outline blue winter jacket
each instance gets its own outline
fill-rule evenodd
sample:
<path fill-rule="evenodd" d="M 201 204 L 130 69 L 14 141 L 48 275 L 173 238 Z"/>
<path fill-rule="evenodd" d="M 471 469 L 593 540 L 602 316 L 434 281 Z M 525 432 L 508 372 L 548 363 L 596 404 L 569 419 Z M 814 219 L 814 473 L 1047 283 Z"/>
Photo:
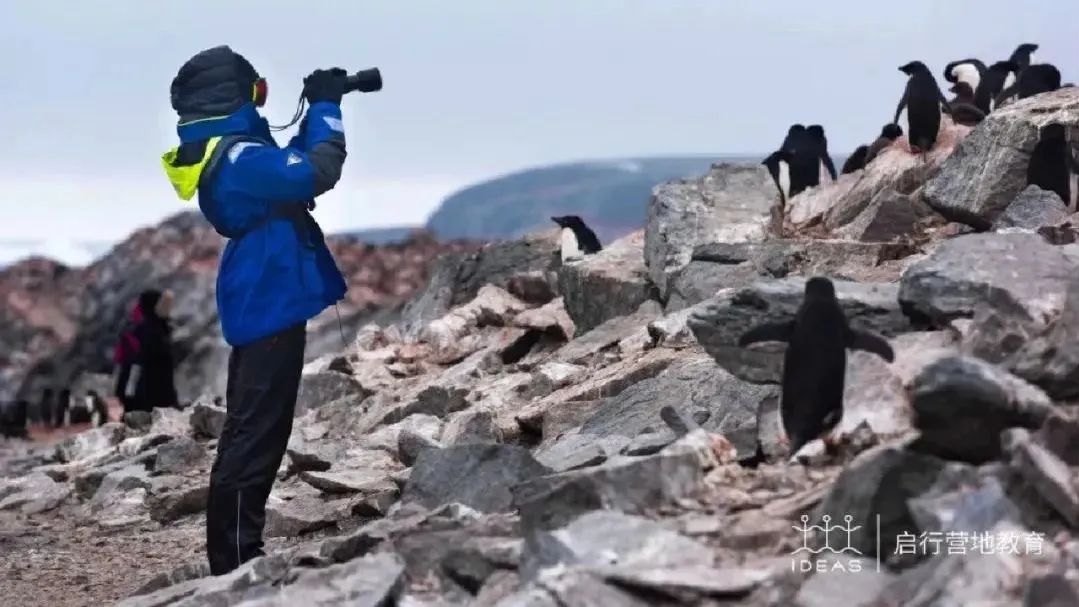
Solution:
<path fill-rule="evenodd" d="M 209 141 L 202 162 L 183 167 L 170 166 L 170 156 L 175 162 L 176 149 L 165 155 L 166 170 L 180 196 L 189 198 L 197 182 L 199 207 L 218 231 L 230 238 L 222 256 L 217 284 L 217 304 L 225 340 L 232 346 L 243 346 L 310 319 L 345 296 L 346 284 L 308 210 L 314 198 L 333 187 L 339 177 L 345 153 L 340 106 L 320 101 L 310 106 L 299 133 L 283 149 L 274 142 L 266 121 L 250 103 L 229 116 L 184 123 L 177 127 L 183 145 Z M 216 145 L 224 141 L 223 148 L 214 153 Z M 331 159 L 327 161 L 326 150 L 330 150 Z M 208 165 L 207 174 L 199 176 Z"/>

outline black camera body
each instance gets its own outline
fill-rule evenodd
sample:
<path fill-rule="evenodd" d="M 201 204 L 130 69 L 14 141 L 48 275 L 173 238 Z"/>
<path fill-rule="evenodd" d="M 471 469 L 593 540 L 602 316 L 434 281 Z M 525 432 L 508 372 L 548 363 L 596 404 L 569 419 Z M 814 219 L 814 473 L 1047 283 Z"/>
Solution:
<path fill-rule="evenodd" d="M 380 72 L 378 68 L 370 68 L 356 73 L 347 77 L 345 92 L 359 91 L 365 93 L 376 92 L 382 89 L 382 80 Z"/>

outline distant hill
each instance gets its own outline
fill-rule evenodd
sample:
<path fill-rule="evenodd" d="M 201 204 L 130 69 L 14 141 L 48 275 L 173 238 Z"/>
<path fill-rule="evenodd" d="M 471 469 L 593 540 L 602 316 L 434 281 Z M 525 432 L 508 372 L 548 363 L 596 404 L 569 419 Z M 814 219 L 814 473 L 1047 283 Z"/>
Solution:
<path fill-rule="evenodd" d="M 428 220 L 427 227 L 440 238 L 495 239 L 515 238 L 532 231 L 553 227 L 550 216 L 572 214 L 581 216 L 605 242 L 643 227 L 652 187 L 664 181 L 703 174 L 714 161 L 759 162 L 759 157 L 749 156 L 714 155 L 710 156 L 663 157 L 565 163 L 516 172 L 473 185 L 447 197 Z"/>

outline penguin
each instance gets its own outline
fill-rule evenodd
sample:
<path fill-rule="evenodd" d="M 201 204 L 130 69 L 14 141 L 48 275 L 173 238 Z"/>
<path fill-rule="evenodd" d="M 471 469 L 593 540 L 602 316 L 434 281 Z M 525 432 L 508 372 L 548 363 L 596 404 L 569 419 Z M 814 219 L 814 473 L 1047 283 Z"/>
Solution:
<path fill-rule="evenodd" d="M 1039 44 L 1027 43 L 1023 43 L 1018 46 L 1008 60 L 1016 66 L 1016 72 L 1020 73 L 1032 64 L 1032 54 L 1039 48 Z"/>
<path fill-rule="evenodd" d="M 1051 64 L 1036 64 L 1021 71 L 1014 84 L 1004 89 L 997 98 L 997 107 L 1007 105 L 1010 100 L 1017 99 L 1024 99 L 1045 93 L 1052 92 L 1061 87 L 1061 71 Z"/>
<path fill-rule="evenodd" d="M 550 218 L 562 228 L 561 235 L 561 256 L 563 262 L 578 260 L 587 255 L 595 254 L 603 249 L 596 235 L 583 221 L 580 217 L 573 215 L 554 217 Z"/>
<path fill-rule="evenodd" d="M 94 427 L 100 427 L 109 421 L 108 416 L 108 409 L 107 404 L 96 391 L 90 390 L 86 397 L 86 407 L 91 413 L 91 421 Z"/>
<path fill-rule="evenodd" d="M 763 324 L 748 331 L 739 338 L 739 346 L 745 347 L 753 343 L 768 341 L 787 342 L 782 375 L 781 418 L 789 443 L 791 456 L 795 454 L 807 443 L 834 429 L 842 417 L 847 348 L 873 352 L 888 362 L 894 361 L 894 351 L 882 336 L 851 328 L 837 300 L 833 283 L 825 277 L 812 277 L 806 282 L 803 301 L 794 318 L 785 322 Z"/>
<path fill-rule="evenodd" d="M 972 58 L 953 62 L 948 64 L 945 69 L 944 74 L 945 80 L 954 84 L 961 82 L 966 83 L 970 88 L 972 92 L 977 90 L 987 69 L 984 63 L 977 59 Z"/>
<path fill-rule="evenodd" d="M 1055 192 L 1065 205 L 1072 204 L 1071 187 L 1071 175 L 1074 164 L 1065 126 L 1058 123 L 1051 123 L 1040 128 L 1038 141 L 1032 153 L 1027 173 L 1027 184 L 1037 186 L 1045 190 Z"/>
<path fill-rule="evenodd" d="M 903 131 L 900 125 L 893 123 L 883 125 L 880 136 L 870 145 L 866 155 L 865 164 L 867 165 L 874 159 L 886 148 L 892 144 L 895 140 L 903 135 Z"/>
<path fill-rule="evenodd" d="M 1006 88 L 1010 88 L 1014 83 L 1018 67 L 1010 61 L 999 61 L 990 66 L 983 75 L 980 85 L 975 91 L 976 105 L 984 112 L 989 112 L 997 107 L 997 98 Z"/>
<path fill-rule="evenodd" d="M 860 145 L 850 155 L 845 162 L 841 170 L 841 174 L 848 174 L 864 168 L 866 164 L 866 158 L 870 147 L 866 145 Z"/>
<path fill-rule="evenodd" d="M 801 124 L 795 124 L 788 128 L 788 132 L 779 150 L 785 153 L 790 175 L 790 184 L 787 195 L 787 199 L 796 195 L 808 188 L 819 185 L 820 179 L 820 165 L 819 156 L 816 152 L 816 144 L 805 126 Z"/>
<path fill-rule="evenodd" d="M 785 207 L 790 195 L 791 184 L 790 161 L 791 155 L 786 151 L 782 149 L 772 153 L 760 163 L 766 167 L 774 182 L 780 195 L 781 207 Z"/>
<path fill-rule="evenodd" d="M 833 182 L 837 179 L 836 169 L 828 153 L 827 146 L 827 141 L 823 127 L 820 125 L 810 125 L 806 130 L 808 137 L 812 143 L 814 152 L 819 160 L 818 169 L 818 176 L 822 167 L 827 171 Z"/>
<path fill-rule="evenodd" d="M 950 112 L 949 113 L 955 123 L 967 126 L 975 126 L 985 118 L 985 113 L 975 103 L 975 96 L 969 84 L 965 82 L 957 82 L 950 89 L 951 92 L 955 93 L 955 97 L 949 101 Z"/>
<path fill-rule="evenodd" d="M 947 103 L 928 67 L 920 61 L 914 61 L 897 68 L 909 76 L 905 90 L 896 111 L 894 122 L 898 122 L 899 117 L 905 107 L 907 109 L 908 137 L 912 150 L 924 154 L 931 151 L 939 132 L 942 105 L 947 108 Z"/>

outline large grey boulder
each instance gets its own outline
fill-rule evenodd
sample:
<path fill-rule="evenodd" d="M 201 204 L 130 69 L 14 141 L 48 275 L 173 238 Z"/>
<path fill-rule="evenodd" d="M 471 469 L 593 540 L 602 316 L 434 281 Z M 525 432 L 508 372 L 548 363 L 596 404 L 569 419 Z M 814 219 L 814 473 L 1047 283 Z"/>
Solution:
<path fill-rule="evenodd" d="M 39 473 L 34 473 L 17 479 L 0 481 L 0 510 L 19 510 L 25 514 L 38 514 L 56 508 L 71 495 L 72 489 L 69 484 L 57 482 L 45 474 Z"/>
<path fill-rule="evenodd" d="M 922 433 L 917 442 L 919 450 L 945 458 L 978 464 L 999 458 L 1001 454 L 1001 432 L 1008 428 L 1019 427 L 1033 429 L 1039 428 L 1057 409 L 1041 390 L 989 363 L 973 357 L 954 356 L 941 359 L 925 368 L 915 379 L 911 388 L 911 400 L 915 415 L 915 427 Z"/>
<path fill-rule="evenodd" d="M 694 250 L 690 262 L 670 276 L 667 306 L 669 312 L 690 306 L 715 296 L 721 289 L 746 287 L 761 279 L 819 275 L 862 282 L 880 282 L 898 279 L 898 268 L 886 269 L 883 264 L 902 258 L 911 252 L 907 245 L 826 240 L 784 240 L 776 239 L 758 243 L 712 243 L 699 246 Z"/>
<path fill-rule="evenodd" d="M 497 512 L 510 510 L 513 502 L 511 489 L 520 483 L 548 473 L 548 469 L 534 459 L 527 449 L 516 446 L 492 444 L 475 444 L 440 449 L 429 449 L 421 452 L 413 467 L 402 497 L 402 503 L 414 502 L 431 509 L 447 504 L 456 502 L 483 512 Z"/>
<path fill-rule="evenodd" d="M 847 223 L 833 231 L 837 236 L 863 242 L 890 242 L 915 236 L 924 223 L 937 214 L 924 202 L 920 190 L 905 194 L 898 191 L 891 187 L 886 187 L 875 194 L 865 208 L 856 216 Z"/>
<path fill-rule="evenodd" d="M 649 276 L 643 257 L 644 237 L 638 232 L 614 242 L 597 254 L 585 256 L 582 260 L 564 263 L 559 270 L 559 284 L 564 300 L 565 308 L 575 325 L 577 334 L 583 334 L 612 318 L 632 314 L 645 300 L 659 300 L 659 293 Z"/>
<path fill-rule="evenodd" d="M 768 234 L 771 208 L 778 203 L 778 194 L 772 178 L 762 165 L 717 164 L 702 178 L 670 182 L 656 187 L 649 205 L 645 237 L 644 258 L 653 283 L 659 288 L 661 296 L 666 300 L 670 275 L 688 263 L 695 247 L 712 242 L 739 242 L 764 240 Z"/>
<path fill-rule="evenodd" d="M 371 391 L 366 389 L 350 375 L 336 371 L 321 371 L 312 373 L 304 373 L 301 379 L 295 412 L 297 416 L 331 402 L 346 398 L 359 402 L 371 395 Z"/>
<path fill-rule="evenodd" d="M 769 344 L 749 349 L 737 346 L 742 333 L 761 323 L 786 321 L 793 318 L 803 299 L 805 278 L 789 278 L 782 280 L 759 282 L 748 287 L 724 291 L 712 299 L 695 306 L 687 322 L 697 340 L 719 365 L 735 376 L 747 381 L 759 383 L 780 383 L 784 344 Z M 852 326 L 876 332 L 888 337 L 912 330 L 909 320 L 904 316 L 897 301 L 898 284 L 874 284 L 834 281 L 838 300 Z"/>
<path fill-rule="evenodd" d="M 207 453 L 201 444 L 186 436 L 180 436 L 158 447 L 154 467 L 155 472 L 161 474 L 169 474 L 182 473 L 204 461 L 207 457 Z"/>
<path fill-rule="evenodd" d="M 124 424 L 117 422 L 112 422 L 99 427 L 78 434 L 66 439 L 57 445 L 55 452 L 56 459 L 62 462 L 71 462 L 99 455 L 112 449 L 123 441 L 126 436 L 126 432 Z"/>
<path fill-rule="evenodd" d="M 1044 389 L 1055 400 L 1069 400 L 1079 396 L 1079 275 L 1069 280 L 1065 304 L 1059 316 L 1043 332 L 1024 342 L 1021 346 L 1007 361 L 1008 368 L 1017 375 Z"/>
<path fill-rule="evenodd" d="M 222 434 L 227 416 L 226 408 L 201 400 L 192 405 L 191 420 L 191 430 L 196 438 L 205 438 L 210 439 L 219 438 Z"/>
<path fill-rule="evenodd" d="M 1017 228 L 1035 230 L 1044 226 L 1052 226 L 1060 223 L 1068 217 L 1068 208 L 1056 193 L 1041 189 L 1036 185 L 1030 185 L 1019 194 L 1001 213 L 993 222 L 992 229 L 996 231 L 1011 228 Z"/>
<path fill-rule="evenodd" d="M 1027 186 L 1027 170 L 1031 155 L 1037 143 L 1039 128 L 1050 123 L 1062 123 L 1074 129 L 1079 127 L 1079 88 L 1067 88 L 1025 99 L 993 112 L 963 141 L 945 162 L 938 175 L 926 184 L 925 196 L 931 206 L 950 220 L 962 222 L 979 229 L 987 229 Z"/>
<path fill-rule="evenodd" d="M 979 308 L 986 307 L 1001 311 L 1034 327 L 1041 327 L 1062 308 L 1068 278 L 1079 271 L 1079 264 L 1061 248 L 1049 244 L 1036 234 L 970 234 L 945 241 L 928 257 L 912 265 L 902 277 L 899 293 L 899 299 L 905 311 L 916 319 L 940 326 L 955 318 L 972 317 Z"/>

